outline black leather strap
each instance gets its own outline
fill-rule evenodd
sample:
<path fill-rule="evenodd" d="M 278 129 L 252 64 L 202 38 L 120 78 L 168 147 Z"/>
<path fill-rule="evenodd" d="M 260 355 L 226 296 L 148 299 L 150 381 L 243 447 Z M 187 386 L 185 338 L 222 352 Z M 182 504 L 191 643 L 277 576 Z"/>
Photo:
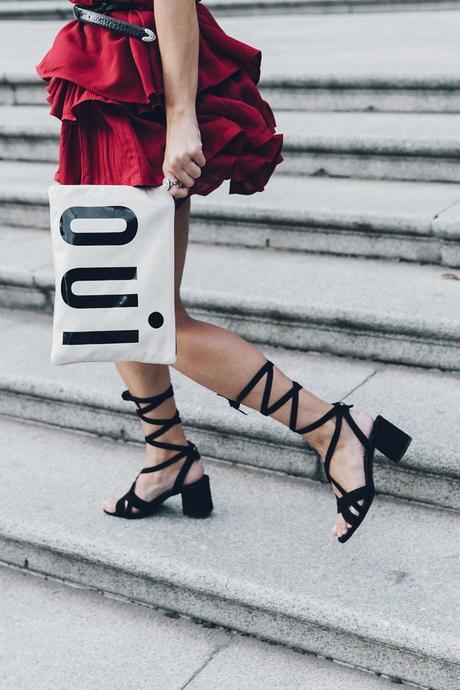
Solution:
<path fill-rule="evenodd" d="M 142 40 L 144 42 L 153 42 L 156 38 L 155 33 L 150 29 L 134 24 L 129 23 L 104 13 L 116 9 L 124 9 L 121 2 L 119 8 L 113 3 L 110 5 L 104 4 L 97 7 L 97 11 L 76 5 L 73 6 L 73 14 L 76 19 L 80 21 L 94 24 L 114 31 L 118 33 Z"/>
<path fill-rule="evenodd" d="M 181 419 L 177 408 L 172 418 L 153 418 L 146 416 L 151 412 L 161 405 L 166 400 L 174 395 L 174 390 L 171 383 L 166 390 L 159 394 L 147 397 L 137 397 L 133 395 L 126 389 L 122 394 L 122 398 L 127 401 L 131 401 L 135 403 L 137 407 L 136 414 L 146 423 L 160 428 L 145 436 L 146 443 L 159 448 L 178 451 L 174 456 L 157 465 L 143 468 L 140 473 L 151 473 L 162 469 L 185 457 L 187 459 L 180 471 L 174 488 L 176 488 L 184 478 L 192 462 L 200 457 L 197 447 L 191 441 L 187 441 L 186 445 L 165 442 L 156 440 L 158 437 L 164 434 L 175 425 L 181 423 Z"/>

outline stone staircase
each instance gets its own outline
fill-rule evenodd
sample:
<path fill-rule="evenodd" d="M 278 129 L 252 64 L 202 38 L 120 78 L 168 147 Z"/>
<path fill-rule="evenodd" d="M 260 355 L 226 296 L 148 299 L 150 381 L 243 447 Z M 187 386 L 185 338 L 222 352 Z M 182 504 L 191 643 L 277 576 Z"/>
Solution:
<path fill-rule="evenodd" d="M 128 486 L 142 459 L 141 436 L 131 409 L 119 398 L 122 387 L 111 363 L 53 367 L 49 361 L 53 281 L 48 226 L 47 189 L 55 171 L 59 122 L 50 117 L 43 90 L 32 70 L 61 23 L 53 21 L 2 21 L 0 34 L 8 53 L 2 68 L 0 119 L 0 320 L 3 353 L 0 359 L 1 482 L 0 562 L 262 638 L 355 667 L 352 687 L 387 687 L 385 678 L 438 690 L 458 690 L 460 673 L 457 534 L 460 504 L 460 475 L 456 440 L 460 360 L 459 257 L 460 195 L 458 156 L 460 133 L 457 29 L 460 12 L 427 12 L 347 16 L 288 14 L 221 21 L 225 31 L 262 48 L 267 67 L 261 88 L 274 107 L 279 131 L 285 132 L 285 159 L 262 195 L 229 196 L 226 184 L 208 197 L 192 197 L 191 244 L 184 276 L 184 298 L 192 314 L 230 328 L 257 343 L 287 374 L 329 401 L 340 399 L 392 419 L 415 438 L 405 459 L 398 467 L 376 457 L 376 505 L 352 541 L 342 546 L 329 537 L 335 506 L 317 458 L 289 430 L 252 411 L 245 417 L 230 409 L 225 400 L 172 371 L 178 404 L 188 434 L 208 460 L 216 510 L 205 522 L 183 520 L 174 501 L 154 519 L 139 524 L 107 518 L 100 509 L 101 499 Z M 343 666 L 314 660 L 311 683 L 279 685 L 248 677 L 246 687 L 335 687 L 348 680 Z M 290 53 L 280 62 L 287 41 L 279 41 L 279 33 L 290 38 Z"/>
<path fill-rule="evenodd" d="M 460 120 L 456 114 L 362 113 L 339 113 L 280 111 L 277 118 L 278 129 L 285 133 L 284 160 L 280 174 L 362 178 L 447 182 L 460 182 Z M 59 127 L 59 120 L 50 117 L 48 111 L 41 106 L 4 106 L 0 115 L 0 156 L 2 160 L 56 162 Z"/>
<path fill-rule="evenodd" d="M 460 0 L 206 0 L 205 4 L 217 16 L 233 16 L 271 14 L 296 15 L 300 13 L 309 14 L 342 13 L 361 13 L 391 11 L 410 11 L 422 9 L 426 11 L 444 9 L 460 9 Z M 11 0 L 0 0 L 0 19 L 72 19 L 72 8 L 67 0 L 22 0 L 18 3 Z"/>
<path fill-rule="evenodd" d="M 227 690 L 270 688 L 310 688 L 313 682 L 321 690 L 333 690 L 341 685 L 359 690 L 395 690 L 392 682 L 344 665 L 332 664 L 325 659 L 208 625 L 198 625 L 185 617 L 174 613 L 137 605 L 84 588 L 72 587 L 47 577 L 30 577 L 15 568 L 0 568 L 0 586 L 2 593 L 2 626 L 0 633 L 2 653 L 2 681 L 11 680 L 9 687 L 62 687 L 63 683 L 71 690 L 89 690 L 95 687 L 123 688 L 127 677 L 132 685 L 141 690 L 151 687 L 152 677 L 156 687 L 171 690 L 213 690 L 217 687 Z M 21 648 L 21 666 L 17 662 L 17 648 Z M 23 644 L 30 638 L 32 629 L 34 633 L 33 644 Z M 127 653 L 128 640 L 136 640 L 136 645 L 130 645 Z M 152 655 L 152 648 L 162 651 Z M 104 654 L 100 653 L 103 638 Z M 88 624 L 88 610 L 91 614 Z"/>

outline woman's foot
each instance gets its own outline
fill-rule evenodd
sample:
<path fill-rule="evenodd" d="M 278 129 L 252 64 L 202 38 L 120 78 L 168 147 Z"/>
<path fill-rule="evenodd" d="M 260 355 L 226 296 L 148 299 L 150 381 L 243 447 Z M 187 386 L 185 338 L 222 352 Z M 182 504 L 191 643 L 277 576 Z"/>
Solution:
<path fill-rule="evenodd" d="M 140 498 L 146 501 L 151 501 L 159 495 L 169 490 L 173 487 L 175 480 L 186 459 L 185 457 L 163 469 L 158 471 L 139 475 L 136 480 L 135 491 L 136 495 Z M 151 467 L 161 463 L 177 454 L 177 451 L 165 451 L 161 453 L 151 451 L 158 449 L 147 446 L 147 455 L 144 467 Z M 189 470 L 184 481 L 184 485 L 188 485 L 200 479 L 204 473 L 204 464 L 200 458 L 194 461 Z M 116 503 L 123 494 L 105 500 L 102 505 L 104 511 L 110 513 L 114 513 L 116 509 Z M 132 509 L 134 513 L 139 512 L 138 508 L 134 507 Z M 124 505 L 127 506 L 127 500 Z"/>
<path fill-rule="evenodd" d="M 330 475 L 347 491 L 355 489 L 365 484 L 364 462 L 364 447 L 344 419 L 338 441 L 329 468 Z M 302 435 L 305 441 L 319 453 L 323 463 L 335 428 L 335 417 L 316 430 Z M 364 411 L 358 410 L 350 410 L 351 415 L 366 437 L 370 436 L 374 421 L 372 417 Z M 339 537 L 345 534 L 351 526 L 343 517 L 341 513 L 337 513 L 336 521 L 332 529 L 333 534 Z M 341 496 L 340 491 L 332 484 L 332 488 L 336 496 Z M 349 508 L 352 512 L 357 513 L 354 508 Z M 362 504 L 362 499 L 357 503 Z"/>
<path fill-rule="evenodd" d="M 163 392 L 147 397 L 136 397 L 127 390 L 122 395 L 123 399 L 135 402 L 138 416 L 145 434 L 146 447 L 146 458 L 143 470 L 161 465 L 176 457 L 178 458 L 159 470 L 149 472 L 141 471 L 135 479 L 134 494 L 143 501 L 150 502 L 160 495 L 172 489 L 185 462 L 190 463 L 185 476 L 179 480 L 182 487 L 200 480 L 204 473 L 203 463 L 195 446 L 188 441 L 183 430 L 179 413 L 175 404 L 173 387 L 169 380 L 169 385 Z M 117 503 L 125 494 L 105 500 L 102 507 L 105 512 L 113 514 L 117 513 Z M 118 512 L 133 514 L 141 512 L 128 498 L 132 492 L 130 488 L 122 510 L 120 503 Z"/>

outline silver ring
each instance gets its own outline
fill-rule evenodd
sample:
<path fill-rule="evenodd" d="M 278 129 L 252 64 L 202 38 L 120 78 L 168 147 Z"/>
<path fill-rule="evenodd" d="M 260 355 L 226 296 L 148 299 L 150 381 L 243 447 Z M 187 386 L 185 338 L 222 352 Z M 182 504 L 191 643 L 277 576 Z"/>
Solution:
<path fill-rule="evenodd" d="M 178 181 L 173 181 L 169 178 L 165 177 L 166 178 L 163 178 L 162 184 L 165 188 L 167 192 L 173 185 L 180 187 L 178 188 L 183 188 L 184 186 L 182 182 Z"/>

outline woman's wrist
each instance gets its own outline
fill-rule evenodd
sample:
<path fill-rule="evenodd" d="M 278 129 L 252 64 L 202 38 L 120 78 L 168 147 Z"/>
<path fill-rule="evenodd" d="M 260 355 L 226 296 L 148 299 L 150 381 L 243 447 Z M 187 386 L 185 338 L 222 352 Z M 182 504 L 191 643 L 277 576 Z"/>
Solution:
<path fill-rule="evenodd" d="M 191 117 L 195 118 L 196 114 L 195 103 L 190 104 L 185 104 L 170 106 L 166 106 L 166 117 L 167 121 L 172 121 L 178 119 L 190 118 Z"/>

